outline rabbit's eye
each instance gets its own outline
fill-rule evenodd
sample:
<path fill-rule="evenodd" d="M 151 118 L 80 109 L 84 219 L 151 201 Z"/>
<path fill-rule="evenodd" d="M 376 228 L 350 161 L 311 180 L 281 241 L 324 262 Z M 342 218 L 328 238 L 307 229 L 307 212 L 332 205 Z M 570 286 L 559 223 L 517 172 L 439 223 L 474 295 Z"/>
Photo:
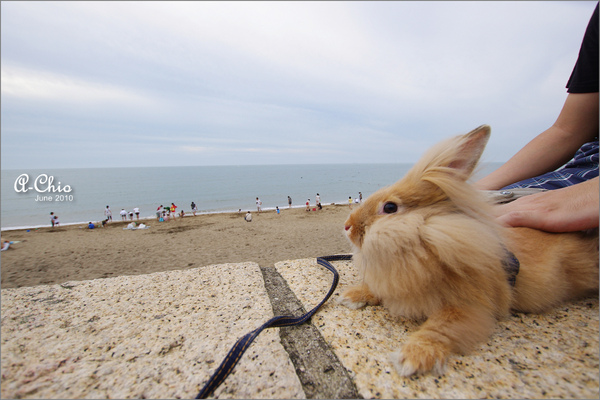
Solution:
<path fill-rule="evenodd" d="M 388 202 L 384 204 L 383 209 L 384 213 L 391 214 L 392 214 L 398 211 L 398 205 L 392 202 Z"/>

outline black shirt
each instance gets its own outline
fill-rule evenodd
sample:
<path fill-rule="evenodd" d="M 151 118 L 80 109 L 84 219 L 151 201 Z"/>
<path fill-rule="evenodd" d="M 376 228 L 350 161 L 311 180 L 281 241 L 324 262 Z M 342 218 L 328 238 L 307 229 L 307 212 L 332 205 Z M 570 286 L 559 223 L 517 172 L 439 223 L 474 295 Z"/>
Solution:
<path fill-rule="evenodd" d="M 582 43 L 577 61 L 568 82 L 566 86 L 568 93 L 591 93 L 599 91 L 599 33 L 598 29 L 599 25 L 599 9 L 597 5 L 587 27 Z"/>

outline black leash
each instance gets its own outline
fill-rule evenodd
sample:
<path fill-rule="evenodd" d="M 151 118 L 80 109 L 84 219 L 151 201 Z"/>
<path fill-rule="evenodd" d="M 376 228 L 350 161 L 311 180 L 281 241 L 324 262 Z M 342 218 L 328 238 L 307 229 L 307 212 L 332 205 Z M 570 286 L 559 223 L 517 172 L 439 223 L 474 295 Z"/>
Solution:
<path fill-rule="evenodd" d="M 305 322 L 326 302 L 336 289 L 339 278 L 338 272 L 330 263 L 330 261 L 337 261 L 350 260 L 353 255 L 332 255 L 332 256 L 317 257 L 317 263 L 326 268 L 333 273 L 334 277 L 331 287 L 323 300 L 318 305 L 308 312 L 300 317 L 286 316 L 277 316 L 271 319 L 258 328 L 239 339 L 234 345 L 217 369 L 197 395 L 195 399 L 202 399 L 207 397 L 223 382 L 233 369 L 252 342 L 264 329 L 272 327 L 281 327 L 301 324 Z"/>

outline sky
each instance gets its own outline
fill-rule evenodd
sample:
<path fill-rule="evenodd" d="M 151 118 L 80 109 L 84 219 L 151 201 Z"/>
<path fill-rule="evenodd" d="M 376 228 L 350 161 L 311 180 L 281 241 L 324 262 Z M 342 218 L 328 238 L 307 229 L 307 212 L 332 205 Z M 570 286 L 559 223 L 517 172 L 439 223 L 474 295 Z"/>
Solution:
<path fill-rule="evenodd" d="M 450 136 L 465 133 L 484 123 L 492 126 L 492 136 L 482 160 L 502 163 L 555 121 L 567 95 L 565 87 L 577 58 L 585 30 L 597 1 L 413 1 L 255 2 L 199 1 L 105 2 L 1 1 L 1 169 L 5 169 L 357 163 L 414 163 L 431 145 Z"/>

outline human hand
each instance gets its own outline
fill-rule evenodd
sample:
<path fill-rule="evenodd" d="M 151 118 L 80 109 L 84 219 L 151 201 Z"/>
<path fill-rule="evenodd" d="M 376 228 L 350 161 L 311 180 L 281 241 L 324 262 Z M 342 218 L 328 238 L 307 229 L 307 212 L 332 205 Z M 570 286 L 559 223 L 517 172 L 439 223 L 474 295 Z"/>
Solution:
<path fill-rule="evenodd" d="M 500 223 L 513 227 L 528 227 L 551 232 L 567 232 L 598 228 L 599 224 L 599 192 L 598 177 L 569 187 L 537 193 L 517 199 L 512 202 L 500 205 L 494 207 L 494 213 Z"/>

